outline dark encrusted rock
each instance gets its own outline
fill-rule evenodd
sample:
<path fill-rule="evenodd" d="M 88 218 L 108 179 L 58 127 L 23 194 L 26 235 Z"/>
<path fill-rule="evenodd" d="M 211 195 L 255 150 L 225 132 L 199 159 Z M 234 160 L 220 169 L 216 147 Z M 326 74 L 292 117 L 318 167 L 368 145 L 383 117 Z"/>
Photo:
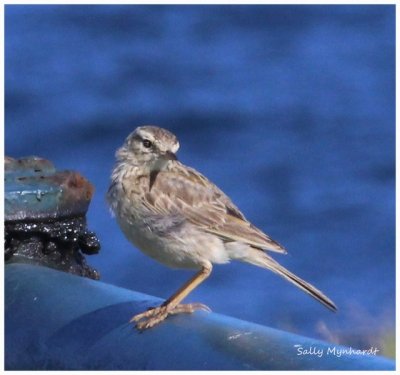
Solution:
<path fill-rule="evenodd" d="M 50 161 L 36 157 L 23 158 L 17 160 L 6 156 L 5 161 L 5 261 L 10 262 L 26 262 L 39 264 L 75 274 L 99 280 L 99 273 L 87 265 L 83 254 L 97 254 L 100 248 L 100 243 L 95 234 L 87 229 L 85 216 L 94 190 L 93 185 L 77 172 L 69 171 L 57 171 Z"/>

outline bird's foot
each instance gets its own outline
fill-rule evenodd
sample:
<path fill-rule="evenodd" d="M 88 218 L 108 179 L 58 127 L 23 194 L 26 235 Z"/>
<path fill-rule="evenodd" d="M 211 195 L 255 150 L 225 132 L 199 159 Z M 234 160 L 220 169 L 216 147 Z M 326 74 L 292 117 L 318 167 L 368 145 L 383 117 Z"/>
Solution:
<path fill-rule="evenodd" d="M 192 313 L 197 310 L 201 310 L 209 312 L 212 310 L 209 307 L 203 304 L 199 303 L 192 303 L 190 304 L 179 304 L 175 306 L 168 304 L 162 305 L 158 307 L 151 308 L 144 312 L 136 315 L 131 318 L 130 322 L 136 322 L 136 327 L 140 330 L 144 330 L 152 327 L 160 323 L 167 318 L 168 315 L 173 315 L 183 313 Z"/>
<path fill-rule="evenodd" d="M 188 304 L 179 304 L 171 311 L 168 313 L 171 315 L 183 313 L 192 313 L 197 310 L 202 310 L 207 312 L 211 312 L 211 309 L 207 306 L 201 303 L 192 303 Z"/>

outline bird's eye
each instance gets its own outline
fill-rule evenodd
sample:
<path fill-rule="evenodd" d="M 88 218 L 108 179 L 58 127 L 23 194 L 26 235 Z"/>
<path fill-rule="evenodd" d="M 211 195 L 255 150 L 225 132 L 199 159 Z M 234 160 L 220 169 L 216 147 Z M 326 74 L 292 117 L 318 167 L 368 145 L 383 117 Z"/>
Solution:
<path fill-rule="evenodd" d="M 152 142 L 147 139 L 144 139 L 143 142 L 143 146 L 146 148 L 150 148 L 152 146 Z"/>

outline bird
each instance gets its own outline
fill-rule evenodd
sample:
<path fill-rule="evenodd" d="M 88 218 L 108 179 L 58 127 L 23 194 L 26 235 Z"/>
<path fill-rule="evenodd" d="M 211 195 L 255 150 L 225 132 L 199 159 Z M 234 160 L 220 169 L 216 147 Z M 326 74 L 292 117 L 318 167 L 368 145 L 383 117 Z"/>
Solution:
<path fill-rule="evenodd" d="M 136 128 L 126 139 L 122 146 L 115 153 L 116 161 L 111 174 L 111 182 L 106 196 L 110 209 L 123 233 L 131 243 L 149 257 L 171 268 L 196 270 L 195 275 L 159 306 L 151 308 L 132 317 L 130 321 L 141 331 L 155 326 L 165 320 L 168 316 L 183 313 L 191 313 L 197 310 L 211 311 L 209 307 L 201 303 L 181 304 L 184 298 L 210 276 L 214 264 L 223 264 L 235 260 L 251 264 L 271 271 L 279 275 L 316 299 L 330 310 L 337 311 L 336 305 L 323 292 L 286 269 L 270 256 L 270 252 L 286 254 L 285 248 L 250 222 L 226 194 L 207 178 L 196 170 L 180 162 L 176 155 L 180 145 L 176 136 L 166 129 L 151 125 L 144 125 Z"/>

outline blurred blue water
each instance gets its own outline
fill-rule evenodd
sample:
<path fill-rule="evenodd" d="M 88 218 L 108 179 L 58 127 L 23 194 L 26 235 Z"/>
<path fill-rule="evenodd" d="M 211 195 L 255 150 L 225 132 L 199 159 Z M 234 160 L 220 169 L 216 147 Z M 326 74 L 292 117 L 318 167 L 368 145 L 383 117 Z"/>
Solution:
<path fill-rule="evenodd" d="M 241 263 L 215 267 L 212 277 L 187 299 L 207 303 L 214 311 L 304 334 L 339 340 L 343 344 L 378 345 L 383 331 L 394 328 L 395 251 L 395 6 L 7 6 L 5 20 L 6 102 L 5 153 L 15 157 L 34 154 L 51 159 L 59 167 L 79 170 L 95 184 L 96 192 L 88 216 L 89 228 L 97 232 L 103 247 L 100 254 L 88 261 L 100 270 L 103 281 L 166 298 L 192 273 L 185 271 L 172 271 L 144 256 L 129 244 L 109 214 L 104 198 L 114 160 L 114 151 L 135 127 L 142 124 L 156 124 L 175 132 L 181 143 L 180 160 L 198 169 L 221 187 L 254 223 L 288 248 L 290 256 L 275 256 L 286 266 L 327 293 L 339 306 L 339 314 L 331 314 L 310 298 L 271 273 Z"/>

